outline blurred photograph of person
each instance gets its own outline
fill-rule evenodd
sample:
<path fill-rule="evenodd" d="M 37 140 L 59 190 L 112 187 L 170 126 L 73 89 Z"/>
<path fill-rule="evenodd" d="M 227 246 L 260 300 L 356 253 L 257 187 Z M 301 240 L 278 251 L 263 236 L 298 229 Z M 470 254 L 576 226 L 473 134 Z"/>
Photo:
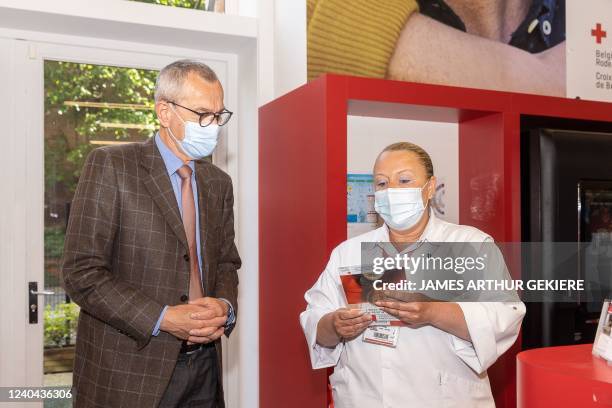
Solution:
<path fill-rule="evenodd" d="M 308 78 L 313 79 L 324 73 L 344 74 L 405 81 L 565 97 L 565 0 L 395 0 L 374 2 L 363 0 L 347 2 L 339 0 L 307 0 L 308 22 L 307 46 L 308 50 Z"/>

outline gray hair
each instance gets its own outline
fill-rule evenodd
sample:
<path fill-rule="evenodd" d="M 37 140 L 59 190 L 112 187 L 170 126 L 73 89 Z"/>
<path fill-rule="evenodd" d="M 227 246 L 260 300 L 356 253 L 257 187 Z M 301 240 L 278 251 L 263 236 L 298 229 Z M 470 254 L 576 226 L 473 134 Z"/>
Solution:
<path fill-rule="evenodd" d="M 186 59 L 173 62 L 162 69 L 159 74 L 156 81 L 154 98 L 156 103 L 162 100 L 171 101 L 175 101 L 181 97 L 182 93 L 182 88 L 185 80 L 190 73 L 194 73 L 203 79 L 209 82 L 217 82 L 218 78 L 214 71 L 207 65 L 202 62 Z"/>

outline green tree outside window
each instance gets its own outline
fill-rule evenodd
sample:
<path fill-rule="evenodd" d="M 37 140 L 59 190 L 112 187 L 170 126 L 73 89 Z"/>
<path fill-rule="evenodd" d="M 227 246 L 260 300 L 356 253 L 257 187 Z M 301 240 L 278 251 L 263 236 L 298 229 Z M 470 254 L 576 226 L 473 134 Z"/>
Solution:
<path fill-rule="evenodd" d="M 156 4 L 167 6 L 176 7 L 188 8 L 202 10 L 206 10 L 206 0 L 129 0 L 132 1 L 136 1 L 145 3 Z"/>
<path fill-rule="evenodd" d="M 103 144 L 142 141 L 153 135 L 159 124 L 154 111 L 154 88 L 158 71 L 110 66 L 56 61 L 44 61 L 45 101 L 45 122 L 44 127 L 45 157 L 45 279 L 47 286 L 59 286 L 59 260 L 62 254 L 68 206 L 72 199 L 84 161 L 90 151 Z"/>

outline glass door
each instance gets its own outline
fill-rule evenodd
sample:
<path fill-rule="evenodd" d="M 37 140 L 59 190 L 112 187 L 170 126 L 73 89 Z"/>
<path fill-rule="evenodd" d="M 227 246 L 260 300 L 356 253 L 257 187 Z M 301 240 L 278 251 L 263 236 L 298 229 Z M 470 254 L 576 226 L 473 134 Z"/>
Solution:
<path fill-rule="evenodd" d="M 44 60 L 44 284 L 45 292 L 39 302 L 39 307 L 43 307 L 43 331 L 44 335 L 43 368 L 45 386 L 71 386 L 76 330 L 79 308 L 66 294 L 60 284 L 59 266 L 72 199 L 84 161 L 91 150 L 100 146 L 142 141 L 153 136 L 158 126 L 154 111 L 153 98 L 157 70 L 131 68 L 61 61 Z"/>
<path fill-rule="evenodd" d="M 24 124 L 22 138 L 17 142 L 25 160 L 15 159 L 15 174 L 25 174 L 25 183 L 19 184 L 23 218 L 14 224 L 20 225 L 14 236 L 25 241 L 24 259 L 25 273 L 14 272 L 14 279 L 23 279 L 27 292 L 29 313 L 24 313 L 23 331 L 15 334 L 23 337 L 24 342 L 14 342 L 14 352 L 25 357 L 24 367 L 19 367 L 23 375 L 16 380 L 15 386 L 71 387 L 79 308 L 66 294 L 61 286 L 59 268 L 71 203 L 84 161 L 90 151 L 98 146 L 143 141 L 153 136 L 158 126 L 154 111 L 153 96 L 156 76 L 160 68 L 177 59 L 188 57 L 203 60 L 215 70 L 224 86 L 227 73 L 226 62 L 208 60 L 205 56 L 176 54 L 172 55 L 131 52 L 19 41 L 15 48 L 25 91 L 16 98 L 16 106 L 23 108 L 15 116 L 16 122 Z M 69 399 L 45 400 L 44 407 L 72 407 Z M 228 155 L 223 145 L 215 153 L 214 161 L 223 167 L 222 159 Z M 15 294 L 16 300 L 25 294 Z"/>

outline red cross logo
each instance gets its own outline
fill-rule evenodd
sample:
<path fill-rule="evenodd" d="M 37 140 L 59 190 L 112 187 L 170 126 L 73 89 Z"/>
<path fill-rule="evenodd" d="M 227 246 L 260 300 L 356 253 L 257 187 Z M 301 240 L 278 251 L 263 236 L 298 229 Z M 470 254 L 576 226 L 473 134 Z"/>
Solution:
<path fill-rule="evenodd" d="M 596 38 L 596 40 L 597 44 L 601 44 L 602 40 L 602 38 L 606 38 L 607 36 L 607 32 L 603 30 L 602 31 L 602 27 L 600 23 L 596 23 L 596 28 L 591 30 L 591 35 Z"/>

